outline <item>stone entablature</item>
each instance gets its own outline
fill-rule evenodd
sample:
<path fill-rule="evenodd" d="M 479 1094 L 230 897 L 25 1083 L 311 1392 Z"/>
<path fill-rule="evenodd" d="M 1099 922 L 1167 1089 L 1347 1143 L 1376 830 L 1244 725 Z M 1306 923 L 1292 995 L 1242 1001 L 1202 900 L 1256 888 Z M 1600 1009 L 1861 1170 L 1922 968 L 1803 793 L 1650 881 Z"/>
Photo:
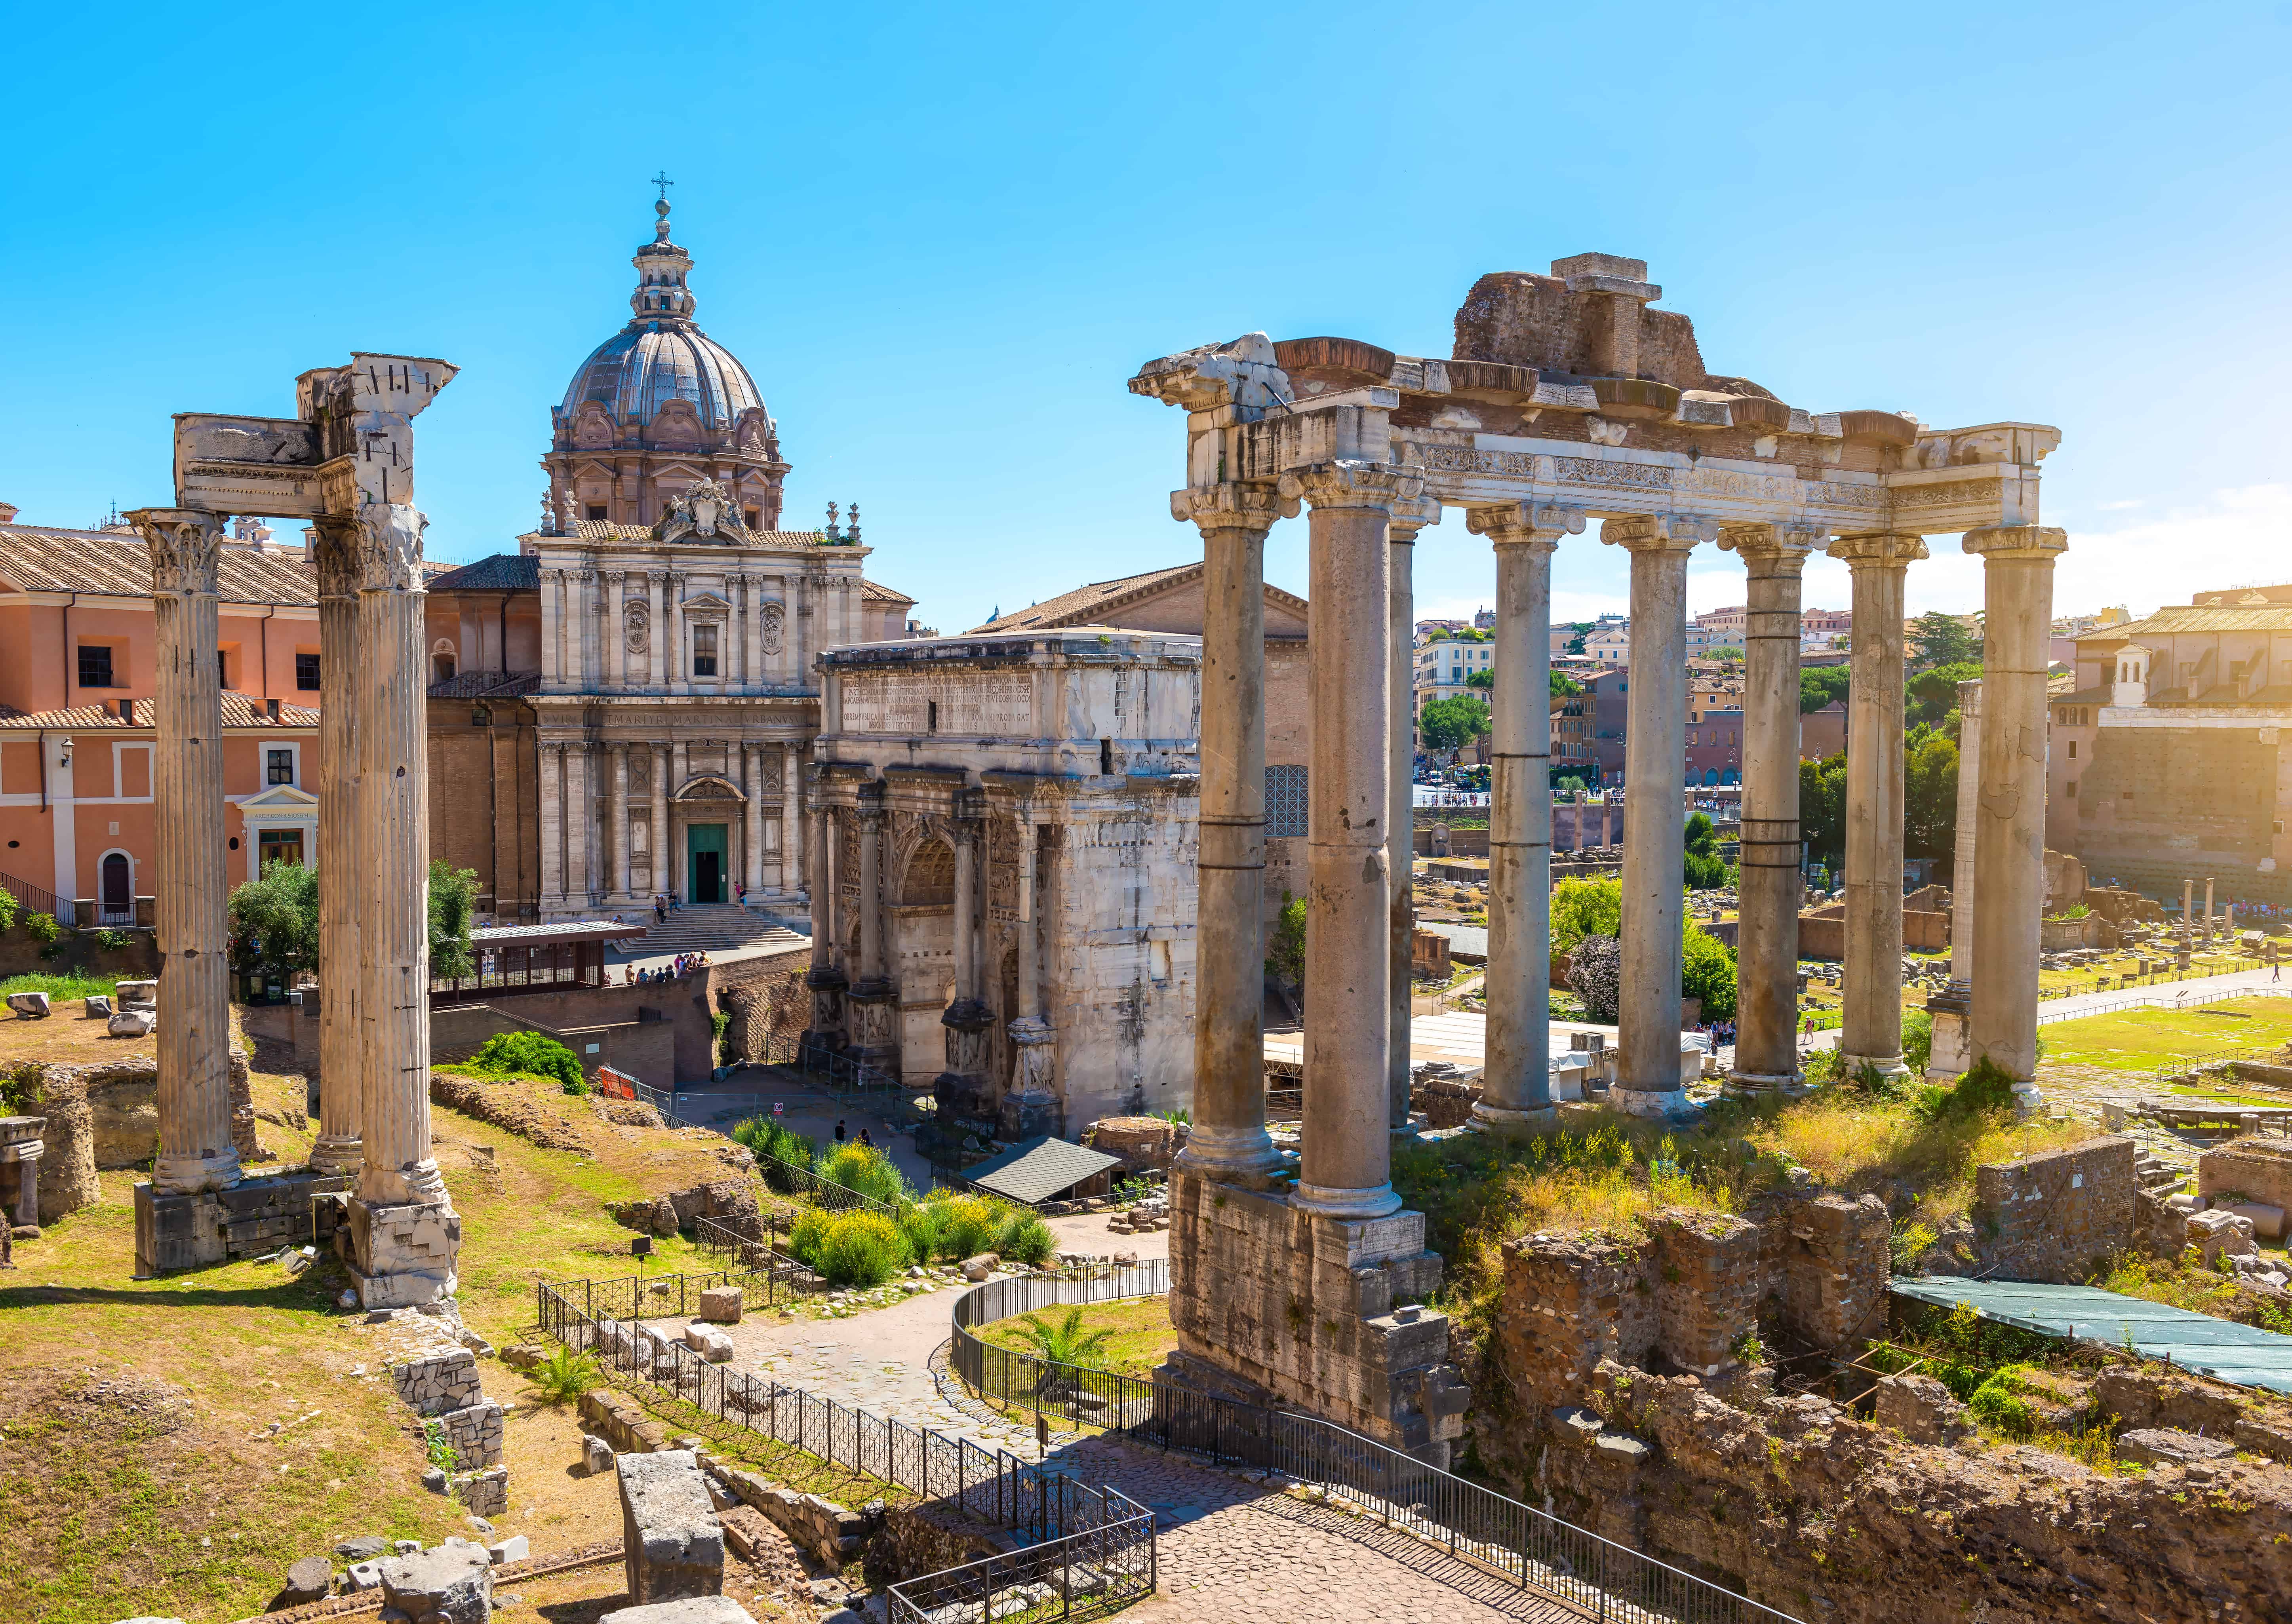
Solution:
<path fill-rule="evenodd" d="M 815 1016 L 810 1035 L 940 1094 L 945 1113 L 1005 1134 L 1075 1131 L 1101 1116 L 1190 1105 L 1198 647 L 1192 638 L 1087 630 L 927 639 L 831 651 L 821 659 L 827 719 L 807 795 L 812 826 Z"/>

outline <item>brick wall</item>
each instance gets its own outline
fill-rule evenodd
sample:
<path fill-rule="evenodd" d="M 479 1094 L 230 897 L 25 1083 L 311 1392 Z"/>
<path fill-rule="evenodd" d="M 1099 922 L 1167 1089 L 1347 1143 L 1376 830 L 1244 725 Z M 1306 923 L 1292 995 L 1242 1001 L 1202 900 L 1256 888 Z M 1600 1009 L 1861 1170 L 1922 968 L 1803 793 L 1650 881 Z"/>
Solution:
<path fill-rule="evenodd" d="M 2130 1244 L 2135 1230 L 2135 1146 L 2128 1137 L 2110 1137 L 2073 1147 L 1977 1168 L 1973 1218 L 1984 1237 L 1982 1250 L 1987 1266 L 2006 1278 L 2069 1283 L 2081 1282 L 2112 1252 Z"/>
<path fill-rule="evenodd" d="M 521 701 L 487 701 L 489 725 L 474 725 L 472 701 L 434 699 L 428 702 L 428 750 L 431 852 L 433 858 L 477 872 L 478 910 L 509 923 L 539 917 L 539 786 L 534 712 Z"/>
<path fill-rule="evenodd" d="M 1654 1292 L 1658 1343 L 1673 1363 L 1699 1374 L 1713 1375 L 1733 1360 L 1735 1347 L 1755 1327 L 1763 1286 L 1760 1228 L 1743 1218 L 1724 1213 L 1667 1213 L 1657 1221 L 1652 1238 L 1653 1259 L 1661 1286 Z"/>

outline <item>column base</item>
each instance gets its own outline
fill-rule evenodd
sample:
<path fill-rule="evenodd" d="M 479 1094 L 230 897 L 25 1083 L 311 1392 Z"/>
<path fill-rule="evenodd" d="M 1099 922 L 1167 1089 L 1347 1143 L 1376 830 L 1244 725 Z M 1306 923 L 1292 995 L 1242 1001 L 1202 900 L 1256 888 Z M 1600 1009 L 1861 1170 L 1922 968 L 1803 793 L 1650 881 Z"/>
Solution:
<path fill-rule="evenodd" d="M 1938 1080 L 1955 1078 L 1970 1067 L 1973 1058 L 1967 998 L 1945 994 L 1931 999 L 1928 1003 L 1932 1035 L 1926 1077 Z"/>
<path fill-rule="evenodd" d="M 332 1136 L 322 1133 L 313 1143 L 308 1163 L 313 1171 L 329 1175 L 355 1175 L 363 1162 L 362 1140 L 358 1136 Z"/>
<path fill-rule="evenodd" d="M 1058 1134 L 1061 1103 L 1052 1084 L 1055 1070 L 1054 1032 L 1047 1022 L 1037 1017 L 1022 1017 L 1009 1023 L 1007 1032 L 1015 1048 L 1013 1086 L 999 1105 L 999 1135 L 1006 1140 Z"/>
<path fill-rule="evenodd" d="M 1606 1104 L 1626 1114 L 1649 1119 L 1683 1116 L 1692 1113 L 1694 1106 L 1683 1089 L 1650 1090 L 1627 1088 L 1618 1084 L 1609 1089 Z"/>
<path fill-rule="evenodd" d="M 1262 1126 L 1224 1130 L 1196 1123 L 1184 1149 L 1174 1159 L 1174 1169 L 1213 1182 L 1263 1190 L 1287 1170 L 1289 1162 Z"/>
<path fill-rule="evenodd" d="M 1786 1097 L 1801 1097 L 1812 1092 L 1802 1073 L 1795 1071 L 1788 1073 L 1761 1073 L 1738 1069 L 1727 1073 L 1724 1091 L 1731 1095 L 1777 1095 Z"/>
<path fill-rule="evenodd" d="M 159 1155 L 155 1162 L 152 1186 L 160 1193 L 174 1195 L 189 1195 L 229 1189 L 241 1183 L 244 1174 L 236 1147 L 209 1155 Z"/>
<path fill-rule="evenodd" d="M 2041 1090 L 2034 1082 L 2017 1082 L 2013 1086 L 2017 1120 L 2023 1120 L 2037 1115 L 2044 1110 L 2045 1099 Z"/>
<path fill-rule="evenodd" d="M 1316 1186 L 1299 1179 L 1290 1195 L 1289 1203 L 1293 1210 L 1313 1216 L 1347 1221 L 1381 1219 L 1400 1210 L 1404 1203 L 1389 1182 L 1368 1188 Z"/>
<path fill-rule="evenodd" d="M 1559 1114 L 1557 1105 L 1525 1109 L 1513 1109 L 1489 1105 L 1482 1101 L 1473 1105 L 1471 1119 L 1465 1125 L 1473 1132 L 1531 1131 L 1557 1123 Z"/>
<path fill-rule="evenodd" d="M 1849 1076 L 1856 1074 L 1866 1065 L 1872 1066 L 1882 1079 L 1892 1080 L 1911 1076 L 1910 1070 L 1899 1053 L 1890 1056 L 1859 1056 L 1841 1052 L 1841 1072 Z"/>
<path fill-rule="evenodd" d="M 377 1203 L 355 1196 L 349 1203 L 349 1223 L 336 1236 L 336 1250 L 346 1265 L 363 1306 L 368 1309 L 418 1306 L 450 1298 L 457 1287 L 456 1264 L 461 1221 L 448 1202 Z"/>
<path fill-rule="evenodd" d="M 864 981 L 851 987 L 845 1000 L 851 1031 L 848 1052 L 854 1060 L 897 1076 L 900 1067 L 898 989 L 891 983 L 881 979 Z"/>

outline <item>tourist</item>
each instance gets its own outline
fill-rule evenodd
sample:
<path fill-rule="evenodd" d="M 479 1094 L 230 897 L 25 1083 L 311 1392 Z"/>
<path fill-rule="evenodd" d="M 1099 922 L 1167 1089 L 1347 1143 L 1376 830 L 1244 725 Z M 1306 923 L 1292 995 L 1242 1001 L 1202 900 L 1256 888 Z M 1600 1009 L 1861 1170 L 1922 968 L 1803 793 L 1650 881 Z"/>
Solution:
<path fill-rule="evenodd" d="M 864 1147 L 873 1148 L 873 1145 L 869 1131 L 864 1125 L 859 1132 L 858 1143 Z"/>
<path fill-rule="evenodd" d="M 736 880 L 733 888 L 738 904 L 746 907 L 746 889 L 745 881 Z"/>
<path fill-rule="evenodd" d="M 667 909 L 664 898 L 657 895 L 654 900 L 654 904 L 657 923 L 665 923 L 667 916 Z"/>
<path fill-rule="evenodd" d="M 834 1140 L 839 1146 L 846 1141 L 846 1124 L 843 1119 L 838 1119 L 834 1129 Z"/>

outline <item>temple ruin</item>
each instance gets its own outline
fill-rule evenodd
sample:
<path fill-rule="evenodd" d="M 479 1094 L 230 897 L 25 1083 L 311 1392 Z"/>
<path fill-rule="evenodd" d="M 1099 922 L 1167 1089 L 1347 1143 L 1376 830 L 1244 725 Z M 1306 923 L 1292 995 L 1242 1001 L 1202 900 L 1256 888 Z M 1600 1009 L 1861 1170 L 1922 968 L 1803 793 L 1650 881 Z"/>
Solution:
<path fill-rule="evenodd" d="M 1205 633 L 1195 1132 L 1174 1173 L 1172 1313 L 1184 1370 L 1314 1408 L 1438 1458 L 1462 1413 L 1441 1315 L 1404 1305 L 1438 1284 L 1439 1263 L 1389 1182 L 1389 1135 L 1407 1088 L 1409 543 L 1450 506 L 1496 548 L 1498 566 L 1486 1092 L 1476 1115 L 1491 1130 L 1554 1116 L 1547 1009 L 1550 848 L 1548 663 L 1552 554 L 1587 530 L 1629 554 L 1634 668 L 1682 674 L 1629 688 L 1619 1050 L 1612 1105 L 1650 1118 L 1684 1111 L 1680 1058 L 1685 585 L 1693 549 L 1713 543 L 1745 561 L 1748 610 L 1737 1089 L 1795 1091 L 1799 861 L 1797 715 L 1801 567 L 1817 548 L 1850 565 L 1853 591 L 1852 736 L 1881 744 L 1850 757 L 1844 1052 L 1848 1064 L 1901 1074 L 1903 593 L 1926 535 L 1957 534 L 1984 565 L 1987 633 L 1973 872 L 1966 1048 L 2027 1084 L 2033 1072 L 2043 856 L 2045 687 L 2054 567 L 2066 536 L 2038 523 L 2038 462 L 2060 440 L 2056 429 L 2008 421 L 1941 430 L 1891 410 L 1806 411 L 1745 379 L 1707 373 L 1687 318 L 1648 308 L 1661 295 L 1641 261 L 1589 253 L 1555 261 L 1550 273 L 1484 276 L 1457 314 L 1451 358 L 1408 358 L 1356 339 L 1245 336 L 1148 362 L 1129 388 L 1187 411 L 1185 478 L 1171 511 L 1201 530 L 1211 586 Z M 1267 530 L 1310 508 L 1311 728 L 1303 1150 L 1293 1172 L 1265 1134 L 1260 1022 L 1263 804 L 1263 639 L 1254 623 Z"/>

